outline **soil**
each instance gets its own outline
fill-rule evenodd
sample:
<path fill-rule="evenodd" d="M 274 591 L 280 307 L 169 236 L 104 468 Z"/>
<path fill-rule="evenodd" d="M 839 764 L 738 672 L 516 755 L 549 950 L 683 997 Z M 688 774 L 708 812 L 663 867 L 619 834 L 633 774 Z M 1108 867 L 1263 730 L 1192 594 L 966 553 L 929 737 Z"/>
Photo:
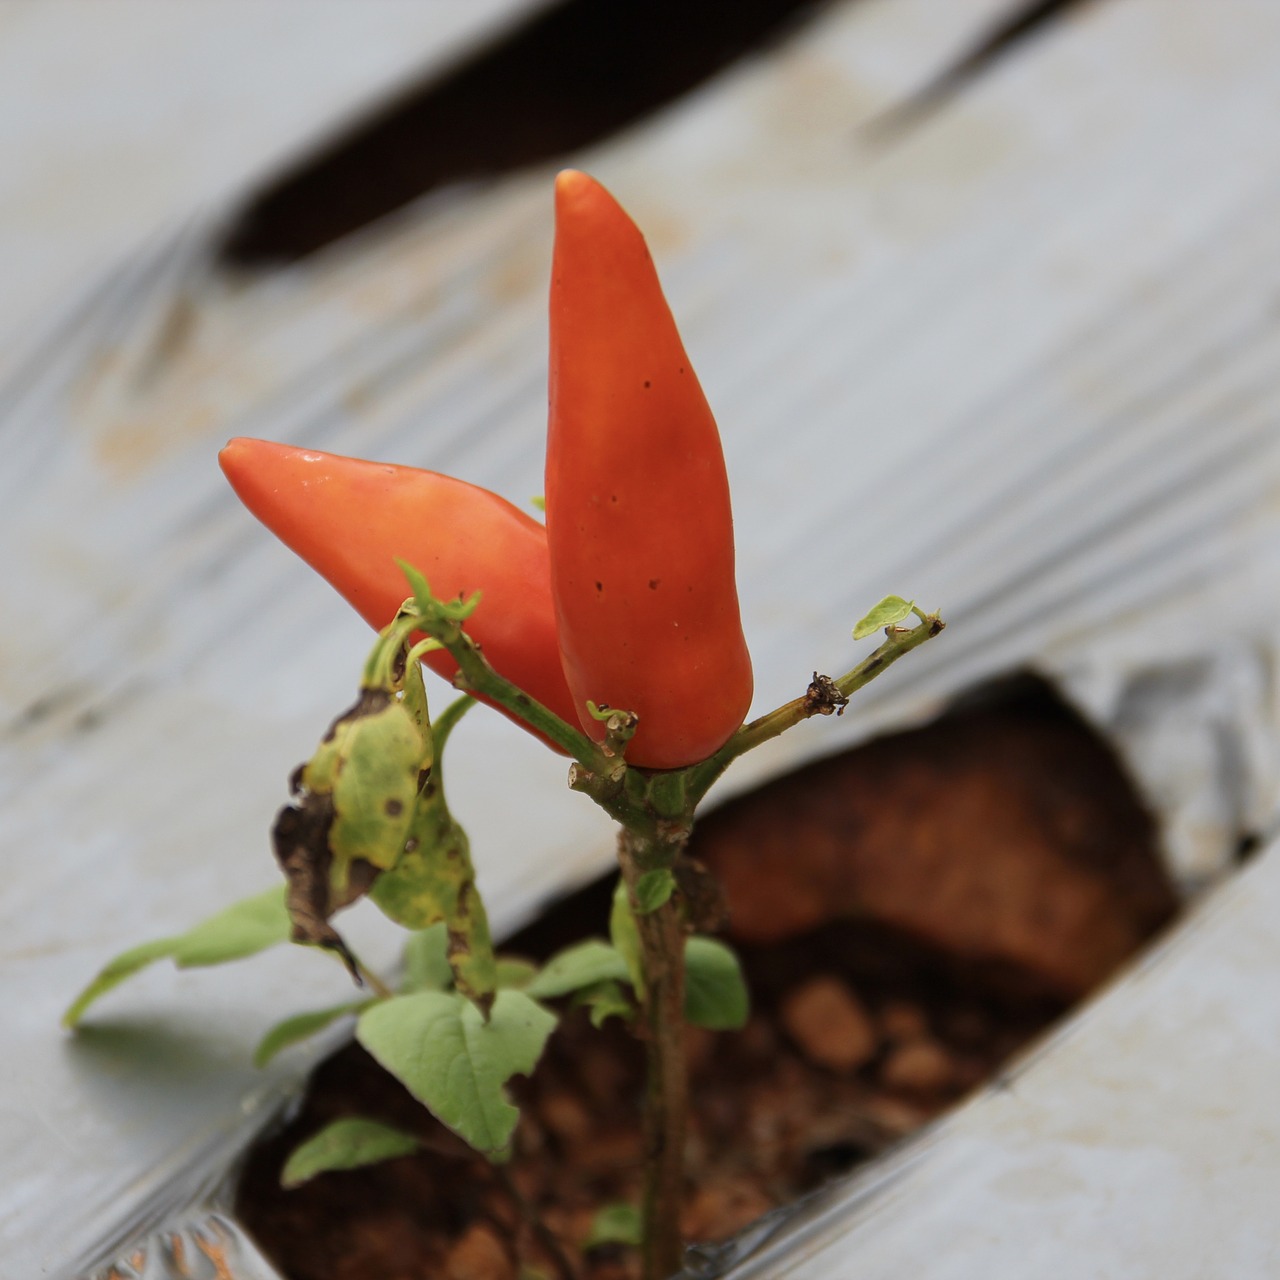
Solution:
<path fill-rule="evenodd" d="M 886 737 L 797 772 L 722 808 L 702 823 L 694 851 L 723 887 L 730 924 L 725 934 L 741 955 L 753 996 L 752 1018 L 740 1033 L 691 1032 L 692 1109 L 684 1231 L 688 1241 L 722 1241 L 765 1213 L 878 1155 L 978 1087 L 1171 919 L 1178 904 L 1158 857 L 1155 828 L 1111 750 L 1042 683 L 1027 676 L 981 691 L 928 727 Z M 560 1273 L 545 1244 L 549 1230 L 573 1274 L 588 1280 L 627 1280 L 639 1274 L 635 1251 L 616 1245 L 580 1250 L 600 1206 L 640 1198 L 642 1053 L 615 1018 L 596 1033 L 579 1011 L 567 1014 L 534 1078 L 515 1082 L 522 1113 L 514 1160 L 501 1173 L 469 1152 L 356 1046 L 345 1047 L 317 1069 L 298 1115 L 253 1150 L 239 1186 L 237 1215 L 288 1280 L 505 1280 Z M 332 1119 L 353 1114 L 376 1117 L 418 1134 L 429 1150 L 360 1171 L 325 1175 L 291 1192 L 279 1189 L 280 1166 L 293 1147 Z M 612 882 L 603 879 L 553 907 L 502 949 L 538 959 L 581 937 L 604 933 Z"/>

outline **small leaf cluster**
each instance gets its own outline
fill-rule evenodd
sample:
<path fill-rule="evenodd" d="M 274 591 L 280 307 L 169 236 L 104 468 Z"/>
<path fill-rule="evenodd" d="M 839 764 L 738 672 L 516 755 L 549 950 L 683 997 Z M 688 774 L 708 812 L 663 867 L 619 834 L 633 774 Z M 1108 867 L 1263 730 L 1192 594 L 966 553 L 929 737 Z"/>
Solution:
<path fill-rule="evenodd" d="M 644 988 L 643 966 L 635 922 L 625 884 L 620 880 L 614 895 L 610 919 L 610 940 L 588 939 L 554 955 L 525 988 L 526 994 L 541 999 L 572 997 L 573 1003 L 588 1008 L 593 1025 L 600 1026 L 611 1015 L 631 1020 Z M 749 1012 L 749 997 L 737 958 L 727 945 L 707 936 L 692 936 L 685 940 L 685 1019 L 691 1024 L 714 1030 L 733 1030 L 744 1026 Z M 665 901 L 675 886 L 672 882 L 660 900 Z M 670 872 L 662 871 L 652 874 L 669 878 Z"/>
<path fill-rule="evenodd" d="M 356 1039 L 440 1121 L 494 1161 L 506 1159 L 519 1114 L 504 1090 L 512 1076 L 531 1073 L 558 1018 L 540 1002 L 568 999 L 572 1006 L 585 1008 L 597 1028 L 609 1017 L 634 1019 L 643 982 L 626 888 L 620 881 L 611 914 L 611 940 L 589 939 L 561 951 L 540 968 L 523 959 L 498 957 L 496 967 L 498 991 L 487 1018 L 456 989 L 446 952 L 448 932 L 441 923 L 412 935 L 406 947 L 404 980 L 397 995 L 337 1006 L 288 1019 L 267 1033 L 258 1049 L 259 1062 L 343 1016 L 356 1014 Z M 686 940 L 686 1016 L 689 1023 L 715 1030 L 737 1029 L 745 1023 L 749 1008 L 747 991 L 736 956 L 723 942 L 696 935 Z M 302 1180 L 326 1169 L 349 1168 L 383 1158 L 384 1144 L 369 1137 L 375 1130 L 348 1126 L 338 1121 L 307 1142 L 286 1170 L 286 1182 Z M 401 1144 L 388 1143 L 388 1155 L 405 1154 L 418 1140 L 400 1132 Z"/>

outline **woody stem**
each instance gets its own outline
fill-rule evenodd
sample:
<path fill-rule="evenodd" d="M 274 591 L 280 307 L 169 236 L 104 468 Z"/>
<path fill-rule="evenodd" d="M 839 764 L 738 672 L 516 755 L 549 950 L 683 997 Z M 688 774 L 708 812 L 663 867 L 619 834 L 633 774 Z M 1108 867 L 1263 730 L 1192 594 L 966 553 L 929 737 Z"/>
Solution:
<path fill-rule="evenodd" d="M 681 1270 L 684 1250 L 679 1221 L 684 1194 L 684 1167 L 688 1106 L 688 1081 L 685 1054 L 685 933 L 683 915 L 677 895 L 647 914 L 639 911 L 635 888 L 646 871 L 671 866 L 683 850 L 684 838 L 669 842 L 646 838 L 623 826 L 619 839 L 619 859 L 640 941 L 643 974 L 642 1013 L 647 1059 L 645 1122 L 646 1163 L 642 1208 L 643 1241 L 642 1258 L 644 1280 L 664 1280 Z"/>

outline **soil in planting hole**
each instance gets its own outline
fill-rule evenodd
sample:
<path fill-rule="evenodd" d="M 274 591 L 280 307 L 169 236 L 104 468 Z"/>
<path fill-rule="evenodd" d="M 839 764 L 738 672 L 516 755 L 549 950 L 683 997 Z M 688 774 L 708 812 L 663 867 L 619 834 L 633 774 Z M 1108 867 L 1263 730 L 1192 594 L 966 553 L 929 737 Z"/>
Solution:
<path fill-rule="evenodd" d="M 764 1213 L 875 1156 L 993 1077 L 1007 1059 L 1122 963 L 1175 913 L 1177 902 L 1158 857 L 1154 827 L 1110 748 L 1041 682 L 1020 676 L 969 696 L 928 727 L 884 737 L 786 776 L 706 817 L 693 850 L 723 886 L 730 922 L 726 935 L 741 954 L 753 995 L 753 1016 L 741 1033 L 690 1032 L 693 1094 L 684 1234 L 691 1243 L 725 1239 Z M 622 1280 L 639 1274 L 635 1252 L 615 1245 L 580 1250 L 600 1206 L 640 1198 L 642 1054 L 615 1019 L 595 1033 L 580 1013 L 567 1015 L 534 1079 L 514 1082 L 523 1114 L 508 1182 L 435 1122 L 355 1045 L 318 1067 L 298 1116 L 254 1148 L 240 1183 L 236 1213 L 288 1280 L 515 1280 L 522 1273 L 556 1276 L 537 1234 L 516 1207 L 513 1186 L 554 1235 L 583 1280 Z M 277 1183 L 283 1160 L 300 1141 L 344 1114 L 376 1117 L 419 1134 L 428 1150 L 356 1172 L 328 1174 L 287 1193 Z M 612 882 L 605 879 L 561 901 L 502 948 L 539 959 L 584 936 L 604 935 Z"/>

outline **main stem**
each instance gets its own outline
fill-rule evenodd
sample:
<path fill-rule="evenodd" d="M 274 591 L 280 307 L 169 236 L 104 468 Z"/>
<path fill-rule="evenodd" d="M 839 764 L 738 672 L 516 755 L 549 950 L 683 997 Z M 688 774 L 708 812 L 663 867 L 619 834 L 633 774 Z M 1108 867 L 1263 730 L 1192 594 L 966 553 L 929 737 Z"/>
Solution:
<path fill-rule="evenodd" d="M 685 933 L 682 912 L 676 895 L 648 914 L 637 911 L 636 885 L 646 871 L 671 866 L 683 849 L 684 838 L 672 843 L 644 838 L 623 826 L 619 838 L 619 858 L 640 941 L 644 982 L 641 995 L 647 1058 L 647 1091 L 645 1113 L 645 1181 L 642 1203 L 644 1280 L 664 1280 L 682 1269 L 684 1247 L 680 1227 L 680 1212 L 684 1197 L 684 1165 L 688 1108 L 688 1079 L 685 1056 Z"/>
<path fill-rule="evenodd" d="M 575 759 L 569 785 L 587 794 L 620 823 L 619 858 L 640 943 L 644 990 L 640 991 L 647 1052 L 646 1159 L 643 1207 L 643 1280 L 666 1280 L 681 1269 L 684 1251 L 679 1222 L 684 1189 L 684 1155 L 688 1108 L 688 1086 L 685 1056 L 685 927 L 678 894 L 649 913 L 640 913 L 636 887 L 646 872 L 673 868 L 684 849 L 697 803 L 736 757 L 813 716 L 839 714 L 851 696 L 911 650 L 942 632 L 942 618 L 913 608 L 920 624 L 909 628 L 889 626 L 883 643 L 863 662 L 836 680 L 816 674 L 805 695 L 742 727 L 711 758 L 682 770 L 654 774 L 625 765 L 625 744 L 636 722 L 623 716 L 601 744 L 563 721 L 495 671 L 461 627 L 468 607 L 436 601 L 420 579 L 414 583 L 417 623 L 459 663 L 456 686 L 492 700 Z"/>

